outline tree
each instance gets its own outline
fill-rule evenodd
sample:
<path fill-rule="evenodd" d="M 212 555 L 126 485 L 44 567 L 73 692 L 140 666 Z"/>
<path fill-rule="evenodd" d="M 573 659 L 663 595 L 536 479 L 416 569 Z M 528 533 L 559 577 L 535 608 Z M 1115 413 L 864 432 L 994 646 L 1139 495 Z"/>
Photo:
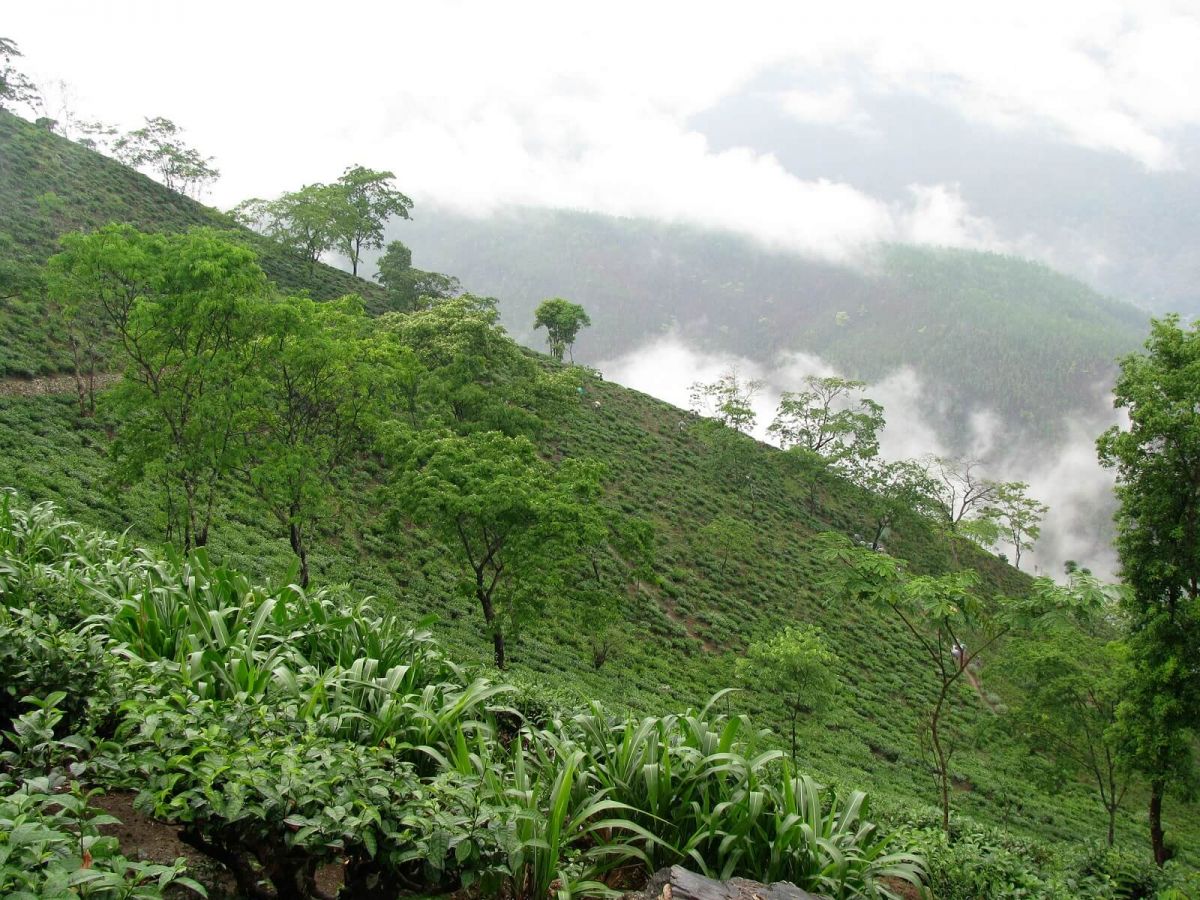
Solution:
<path fill-rule="evenodd" d="M 428 308 L 434 302 L 453 298 L 462 294 L 461 284 L 456 278 L 438 273 L 428 272 L 413 268 L 411 250 L 400 241 L 391 241 L 378 261 L 378 271 L 374 277 L 383 285 L 387 293 L 389 309 L 404 312 L 409 312 Z"/>
<path fill-rule="evenodd" d="M 560 298 L 552 298 L 542 302 L 535 311 L 535 330 L 544 327 L 547 332 L 547 340 L 553 357 L 561 363 L 565 351 L 571 354 L 571 360 L 573 364 L 573 344 L 580 329 L 591 325 L 590 319 L 582 306 Z"/>
<path fill-rule="evenodd" d="M 838 657 L 827 648 L 819 628 L 809 625 L 786 627 L 767 639 L 750 644 L 745 653 L 736 663 L 736 678 L 745 686 L 782 707 L 790 725 L 790 744 L 793 763 L 797 760 L 797 722 L 800 716 L 818 713 L 825 708 L 837 685 L 835 669 L 839 663 Z"/>
<path fill-rule="evenodd" d="M 853 460 L 850 470 L 852 480 L 870 494 L 871 528 L 871 550 L 878 550 L 885 535 L 899 517 L 908 513 L 919 513 L 927 509 L 937 490 L 926 465 L 916 460 L 888 461 L 877 455 Z"/>
<path fill-rule="evenodd" d="M 182 129 L 170 120 L 163 117 L 145 118 L 145 126 L 129 132 L 114 142 L 113 149 L 118 160 L 135 169 L 148 169 L 158 175 L 167 188 L 190 196 L 198 196 L 200 190 L 217 179 L 221 173 L 211 165 L 213 157 L 205 157 L 182 141 Z"/>
<path fill-rule="evenodd" d="M 314 524 L 330 509 L 334 475 L 366 444 L 366 416 L 374 395 L 380 363 L 366 337 L 368 326 L 359 297 L 321 303 L 305 298 L 275 297 L 261 302 L 260 338 L 255 344 L 256 364 L 248 374 L 254 380 L 247 394 L 250 409 L 243 469 L 248 482 L 285 530 L 300 567 L 300 586 L 309 585 L 308 536 Z"/>
<path fill-rule="evenodd" d="M 1049 507 L 1026 494 L 1030 485 L 1023 482 L 1007 482 L 997 484 L 987 515 L 994 519 L 1014 551 L 1014 566 L 1019 569 L 1023 550 L 1031 550 L 1040 535 L 1040 524 Z"/>
<path fill-rule="evenodd" d="M 112 225 L 90 234 L 64 235 L 61 250 L 49 263 L 52 297 L 77 308 L 89 307 L 116 339 L 124 366 L 124 379 L 108 393 L 105 411 L 117 434 L 111 452 L 119 482 L 151 480 L 161 485 L 168 540 L 178 539 L 186 551 L 206 544 L 215 508 L 225 482 L 237 466 L 242 434 L 248 426 L 247 370 L 256 365 L 246 346 L 253 346 L 251 301 L 265 291 L 266 280 L 252 252 L 211 229 L 196 229 L 185 234 L 146 234 L 124 225 Z"/>
<path fill-rule="evenodd" d="M 408 219 L 413 204 L 411 200 L 392 186 L 395 176 L 391 171 L 378 171 L 355 165 L 347 168 L 334 186 L 337 192 L 337 202 L 333 209 L 332 230 L 336 245 L 351 263 L 352 273 L 356 275 L 363 250 L 380 248 L 383 244 L 383 228 L 392 216 Z"/>
<path fill-rule="evenodd" d="M 392 488 L 397 517 L 407 517 L 431 531 L 453 548 L 463 568 L 459 588 L 478 603 L 493 644 L 495 665 L 502 670 L 506 664 L 505 622 L 518 621 L 560 590 L 573 573 L 586 566 L 587 549 L 602 541 L 607 530 L 598 502 L 601 491 L 599 464 L 569 459 L 556 469 L 538 457 L 532 443 L 524 437 L 509 437 L 494 431 L 458 435 L 397 429 L 390 449 L 398 470 Z"/>
<path fill-rule="evenodd" d="M 977 573 L 969 570 L 940 575 L 909 576 L 903 560 L 857 547 L 841 534 L 823 534 L 821 557 L 833 567 L 828 587 L 832 595 L 857 602 L 867 602 L 893 615 L 912 639 L 907 643 L 919 665 L 935 679 L 935 695 L 923 724 L 932 747 L 946 836 L 950 835 L 950 761 L 953 749 L 943 733 L 958 681 L 985 651 L 991 650 L 1018 624 L 1029 624 L 1051 611 L 1094 600 L 1091 595 L 1076 599 L 1062 592 L 1050 579 L 1038 579 L 1032 592 L 1025 598 L 982 597 Z"/>
<path fill-rule="evenodd" d="M 868 398 L 857 395 L 866 387 L 865 383 L 834 377 L 808 376 L 804 379 L 807 389 L 800 392 L 786 392 L 782 395 L 776 415 L 767 431 L 777 437 L 783 449 L 798 447 L 821 456 L 836 467 L 852 457 L 864 459 L 878 455 L 879 433 L 885 425 L 882 406 Z"/>
<path fill-rule="evenodd" d="M 1200 713 L 1200 621 L 1200 322 L 1184 330 L 1175 315 L 1153 321 L 1145 352 L 1124 357 L 1115 388 L 1115 407 L 1127 410 L 1129 427 L 1113 426 L 1097 439 L 1099 461 L 1117 472 L 1117 544 L 1123 580 L 1129 587 L 1126 609 L 1130 622 L 1129 643 L 1134 672 L 1129 699 L 1121 707 L 1120 714 L 1132 764 L 1150 780 L 1150 837 L 1155 860 L 1161 866 L 1170 856 L 1162 821 L 1162 803 L 1165 792 L 1185 786 L 1194 776 L 1193 742 Z"/>
<path fill-rule="evenodd" d="M 1111 630 L 1102 635 L 1084 633 L 1075 623 L 1058 623 L 1039 629 L 1038 640 L 1019 644 L 1004 667 L 1016 698 L 1009 708 L 1010 726 L 1032 751 L 1048 758 L 1061 775 L 1083 775 L 1090 780 L 1108 817 L 1107 844 L 1114 844 L 1115 818 L 1132 779 L 1131 765 L 1121 750 L 1117 711 L 1133 674 L 1126 647 Z M 1072 578 L 1072 589 L 1078 589 L 1086 581 L 1097 587 L 1096 580 L 1080 574 Z"/>
<path fill-rule="evenodd" d="M 411 373 L 410 395 L 405 401 L 413 411 L 411 418 L 425 427 L 445 427 L 460 433 L 471 430 L 499 430 L 507 434 L 532 433 L 541 427 L 543 418 L 566 406 L 573 395 L 575 381 L 570 372 L 547 374 L 510 339 L 499 324 L 494 299 L 466 295 L 437 303 L 428 309 L 402 315 L 390 315 L 382 318 L 383 329 L 391 332 L 400 346 L 407 348 L 417 366 Z"/>
<path fill-rule="evenodd" d="M 763 381 L 756 379 L 742 380 L 735 370 L 721 376 L 717 381 L 709 383 L 695 382 L 690 386 L 691 409 L 695 415 L 709 417 L 724 426 L 747 434 L 752 431 L 756 422 L 756 415 L 752 406 L 753 399 L 761 390 L 764 385 Z"/>
<path fill-rule="evenodd" d="M 336 189 L 324 184 L 309 184 L 294 192 L 289 192 L 272 201 L 255 198 L 244 201 L 231 211 L 240 222 L 271 237 L 307 261 L 311 270 L 326 251 L 332 250 L 335 244 L 334 220 L 339 194 Z"/>
<path fill-rule="evenodd" d="M 718 577 L 723 576 L 728 562 L 731 556 L 740 557 L 745 555 L 753 548 L 754 530 L 751 524 L 740 518 L 722 513 L 714 518 L 697 533 L 701 546 L 715 559 L 719 559 Z"/>
<path fill-rule="evenodd" d="M 0 109 L 9 109 L 24 104 L 35 104 L 40 96 L 36 85 L 13 65 L 13 60 L 23 57 L 16 43 L 11 39 L 0 37 Z"/>
<path fill-rule="evenodd" d="M 978 460 L 961 458 L 935 458 L 931 459 L 931 468 L 937 489 L 934 499 L 941 523 L 952 531 L 959 530 L 960 523 L 971 514 L 980 512 L 995 498 L 997 484 L 981 476 L 981 464 Z"/>

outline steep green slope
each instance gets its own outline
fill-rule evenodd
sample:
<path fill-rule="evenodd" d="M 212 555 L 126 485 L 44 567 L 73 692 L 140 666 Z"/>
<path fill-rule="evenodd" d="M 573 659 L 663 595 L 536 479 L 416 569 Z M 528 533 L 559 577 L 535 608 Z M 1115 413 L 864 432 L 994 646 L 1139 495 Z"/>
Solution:
<path fill-rule="evenodd" d="M 1146 330 L 1146 313 L 1096 294 L 1090 288 L 1039 263 L 990 253 L 890 245 L 855 269 L 765 249 L 742 237 L 679 226 L 563 211 L 517 210 L 480 220 L 429 210 L 402 234 L 422 264 L 455 272 L 470 290 L 499 297 L 507 325 L 531 346 L 541 342 L 532 332 L 533 309 L 542 299 L 559 294 L 586 306 L 595 325 L 579 337 L 575 358 L 592 363 L 627 353 L 671 328 L 698 346 L 735 353 L 767 364 L 792 351 L 812 352 L 852 377 L 875 380 L 902 366 L 912 366 L 931 388 L 931 407 L 946 407 L 947 421 L 957 422 L 980 407 L 993 410 L 1008 424 L 1038 435 L 1053 435 L 1064 415 L 1096 408 L 1098 395 L 1111 381 L 1116 357 L 1137 348 Z"/>
<path fill-rule="evenodd" d="M 838 700 L 829 719 L 804 725 L 801 763 L 823 780 L 873 789 L 896 818 L 919 816 L 935 800 L 934 781 L 914 735 L 935 688 L 915 662 L 912 643 L 892 621 L 875 610 L 831 603 L 822 584 L 828 574 L 811 543 L 821 530 L 864 531 L 866 498 L 836 478 L 813 485 L 774 449 L 756 443 L 750 450 L 761 485 L 753 499 L 723 475 L 682 410 L 614 384 L 593 380 L 577 405 L 552 424 L 540 447 L 548 457 L 593 457 L 606 465 L 607 503 L 656 526 L 656 560 L 652 576 L 639 575 L 614 554 L 599 560 L 601 591 L 568 589 L 519 625 L 510 643 L 515 675 L 552 702 L 597 699 L 643 712 L 701 702 L 731 682 L 734 660 L 748 642 L 795 621 L 819 622 L 840 659 Z M 408 617 L 438 614 L 437 633 L 458 656 L 484 664 L 491 652 L 478 609 L 454 592 L 453 551 L 417 528 L 391 525 L 379 490 L 390 477 L 377 459 L 368 456 L 337 486 L 337 511 L 315 539 L 311 560 L 316 585 L 347 583 L 357 592 L 376 594 Z M 101 423 L 78 417 L 72 397 L 56 394 L 22 396 L 0 390 L 0 486 L 12 486 L 29 500 L 56 499 L 71 516 L 154 543 L 162 538 L 159 510 L 146 488 L 114 492 L 106 475 L 109 437 Z M 1103 836 L 1097 804 L 1082 785 L 1068 783 L 1053 794 L 1032 779 L 1028 756 L 1001 736 L 978 737 L 996 719 L 986 698 L 962 684 L 953 726 L 962 736 L 953 761 L 956 811 L 1038 841 L 1073 843 Z M 91 227 L 107 221 L 116 205 L 147 212 L 172 202 L 200 216 L 197 205 L 161 197 L 158 186 L 84 150 L 51 142 L 48 146 L 76 167 L 59 172 L 61 227 Z M 233 486 L 219 508 L 209 553 L 260 580 L 284 579 L 293 565 L 288 543 L 250 492 Z M 942 572 L 953 565 L 954 550 L 916 517 L 897 524 L 887 545 L 919 572 Z M 724 567 L 698 535 L 720 513 L 738 516 L 753 525 L 752 545 Z M 997 593 L 1022 591 L 1026 577 L 966 544 L 957 551 Z M 55 357 L 36 316 L 8 318 L 11 339 L 34 359 Z M 1143 842 L 1139 798 L 1134 798 L 1118 823 L 1122 842 L 1134 848 Z M 1197 846 L 1193 809 L 1171 805 L 1167 820 L 1181 832 L 1183 846 Z M 778 712 L 743 694 L 724 700 L 731 712 L 746 709 L 779 726 Z M 305 287 L 293 270 L 270 260 L 283 252 L 273 247 L 263 266 L 291 291 Z M 101 175 L 122 180 L 123 191 L 103 203 L 89 201 L 87 184 L 101 183 Z M 372 286 L 321 270 L 320 296 Z M 0 184 L 0 203 L 19 212 L 25 187 Z M 53 220 L 37 219 L 41 243 L 23 239 L 21 247 L 52 247 Z M 606 633 L 615 653 L 597 667 L 593 650 Z M 23 124 L 15 129 L 17 143 L 42 141 Z M 46 311 L 36 296 L 15 299 L 40 316 Z M 10 230 L 26 231 L 21 219 L 6 218 Z M 26 161 L 38 168 L 38 156 L 30 149 Z"/>
<path fill-rule="evenodd" d="M 58 236 L 67 231 L 93 228 L 112 222 L 130 223 L 144 231 L 180 231 L 195 226 L 207 226 L 231 232 L 255 250 L 267 275 L 287 292 L 305 292 L 320 300 L 352 293 L 362 294 L 369 308 L 380 308 L 384 294 L 378 286 L 321 263 L 312 267 L 278 245 L 236 224 L 230 217 L 171 190 L 117 162 L 35 126 L 0 109 L 0 266 L 25 271 L 44 262 L 57 248 Z M 69 370 L 67 351 L 55 344 L 44 304 L 34 290 L 25 296 L 0 299 L 0 376 L 28 376 Z M 7 293 L 0 283 L 0 298 Z"/>

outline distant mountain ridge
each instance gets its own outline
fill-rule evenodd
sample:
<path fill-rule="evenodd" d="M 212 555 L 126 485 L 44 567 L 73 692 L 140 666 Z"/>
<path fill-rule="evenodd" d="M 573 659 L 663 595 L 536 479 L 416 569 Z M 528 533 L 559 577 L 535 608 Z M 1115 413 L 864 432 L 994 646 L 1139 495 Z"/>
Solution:
<path fill-rule="evenodd" d="M 701 348 L 737 354 L 766 364 L 791 351 L 815 354 L 849 376 L 874 381 L 903 366 L 912 367 L 939 396 L 948 419 L 962 423 L 973 410 L 990 409 L 1008 426 L 1030 436 L 1056 437 L 1065 418 L 1103 406 L 1118 357 L 1139 347 L 1148 326 L 1148 313 L 1101 295 L 1081 282 L 1036 262 L 992 253 L 895 245 L 883 246 L 859 269 L 763 248 L 747 238 L 689 227 L 577 212 L 522 208 L 480 219 L 429 209 L 411 222 L 397 223 L 392 236 L 409 243 L 420 266 L 454 272 L 469 290 L 498 297 L 506 324 L 516 336 L 537 347 L 541 342 L 531 329 L 535 304 L 550 296 L 564 296 L 587 307 L 594 326 L 579 336 L 575 358 L 589 363 L 624 354 L 669 330 Z"/>

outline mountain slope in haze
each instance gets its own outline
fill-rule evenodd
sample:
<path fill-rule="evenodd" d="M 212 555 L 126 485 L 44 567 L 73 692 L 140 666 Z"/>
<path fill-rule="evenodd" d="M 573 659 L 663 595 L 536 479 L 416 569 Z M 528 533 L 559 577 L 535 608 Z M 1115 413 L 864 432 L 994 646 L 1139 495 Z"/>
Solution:
<path fill-rule="evenodd" d="M 1082 283 L 1036 263 L 999 254 L 887 245 L 857 269 L 766 249 L 743 237 L 680 226 L 573 212 L 521 209 L 479 220 L 429 209 L 394 235 L 410 245 L 421 264 L 456 273 L 470 291 L 497 296 L 508 328 L 533 347 L 541 342 L 531 329 L 534 307 L 548 296 L 564 296 L 586 306 L 594 325 L 577 340 L 575 359 L 592 363 L 626 354 L 669 330 L 701 348 L 732 353 L 768 365 L 793 352 L 813 353 L 846 375 L 870 381 L 911 366 L 935 395 L 939 412 L 957 425 L 982 408 L 996 413 L 1005 425 L 1031 436 L 1056 436 L 1064 418 L 1101 407 L 1115 371 L 1114 358 L 1139 347 L 1147 326 L 1145 312 L 1101 296 Z"/>
<path fill-rule="evenodd" d="M 873 789 L 879 808 L 901 818 L 923 815 L 936 798 L 927 760 L 912 734 L 936 690 L 914 658 L 915 643 L 881 610 L 831 601 L 823 586 L 830 573 L 812 541 L 821 531 L 862 532 L 869 521 L 869 498 L 841 479 L 797 471 L 785 454 L 744 437 L 747 464 L 757 475 L 753 495 L 714 464 L 711 451 L 681 410 L 636 391 L 589 378 L 582 397 L 546 428 L 538 447 L 547 458 L 590 458 L 606 466 L 606 504 L 655 526 L 655 563 L 648 573 L 612 552 L 599 555 L 593 575 L 585 574 L 511 631 L 512 678 L 535 686 L 549 702 L 597 700 L 643 712 L 703 702 L 731 683 L 736 658 L 750 642 L 795 622 L 819 623 L 838 658 L 838 698 L 828 719 L 803 723 L 801 765 L 826 783 Z M 346 584 L 356 593 L 376 595 L 413 620 L 434 612 L 439 637 L 465 661 L 487 663 L 491 647 L 477 608 L 456 593 L 455 550 L 419 528 L 393 524 L 380 491 L 391 475 L 374 456 L 364 455 L 335 485 L 335 513 L 315 535 L 310 558 L 315 587 Z M 97 420 L 79 417 L 73 395 L 15 395 L 0 389 L 0 489 L 11 487 L 28 500 L 56 499 L 70 516 L 152 543 L 161 540 L 160 511 L 147 485 L 113 492 L 107 473 L 110 436 Z M 1032 780 L 1028 754 L 999 731 L 985 742 L 965 740 L 954 758 L 955 808 L 961 822 L 1000 823 L 1027 842 L 1063 848 L 1102 838 L 1103 824 L 1087 785 L 1070 781 L 1053 795 Z M 163 228 L 187 228 L 191 216 L 220 215 L 190 202 L 175 201 L 144 176 L 114 172 L 109 161 L 48 135 L 50 149 L 72 163 L 58 180 L 56 213 L 67 228 L 99 227 L 125 209 L 133 224 L 150 228 L 156 222 L 138 217 L 178 206 L 179 215 L 159 220 Z M 233 483 L 221 500 L 208 553 L 267 582 L 287 578 L 294 561 L 287 541 L 250 489 Z M 886 543 L 917 572 L 943 572 L 961 563 L 977 570 L 991 592 L 1019 593 L 1028 586 L 1028 577 L 971 544 L 953 544 L 916 515 L 899 517 Z M 991 696 L 960 683 L 951 724 L 965 736 L 995 721 Z M 704 538 L 704 528 L 724 514 L 749 524 L 749 542 L 722 558 Z M 8 318 L 13 342 L 35 358 L 53 359 L 54 349 L 28 318 Z M 780 730 L 785 722 L 764 698 L 736 693 L 721 702 Z M 1185 848 L 1200 846 L 1193 809 L 1170 799 L 1166 817 Z M 1142 797 L 1132 795 L 1118 822 L 1120 840 L 1133 847 L 1143 840 Z M 324 278 L 336 291 L 370 292 L 371 285 L 319 268 L 312 294 Z M 42 185 L 0 183 L 0 208 L 20 210 L 19 200 Z M 9 316 L 13 303 L 46 315 L 39 296 L 21 296 L 0 302 L 0 315 Z M 109 178 L 121 189 L 93 198 L 87 184 Z M 985 667 L 982 690 L 1002 694 L 1006 686 Z M 16 234 L 31 226 L 19 213 L 4 223 Z M 15 258 L 11 246 L 0 249 L 0 264 Z M 268 269 L 280 284 L 291 268 Z M 269 246 L 264 266 L 285 253 Z M 302 277 L 286 285 L 290 291 L 308 287 Z M 43 246 L 51 246 L 57 236 L 45 231 Z"/>
<path fill-rule="evenodd" d="M 228 231 L 255 250 L 267 275 L 285 292 L 306 292 L 318 300 L 353 293 L 361 294 L 369 309 L 382 308 L 384 293 L 378 285 L 353 277 L 341 270 L 321 263 L 312 267 L 279 245 L 237 224 L 231 217 L 169 189 L 118 162 L 51 133 L 0 108 L 0 256 L 8 267 L 26 269 L 39 266 L 57 250 L 58 236 L 67 231 L 95 228 L 110 222 L 128 222 L 145 231 L 181 231 L 193 226 L 206 226 Z M 0 307 L 0 376 L 28 376 L 69 370 L 71 364 L 65 349 L 54 344 L 40 297 L 7 297 Z M 21 335 L 38 335 L 38 340 L 16 340 Z"/>

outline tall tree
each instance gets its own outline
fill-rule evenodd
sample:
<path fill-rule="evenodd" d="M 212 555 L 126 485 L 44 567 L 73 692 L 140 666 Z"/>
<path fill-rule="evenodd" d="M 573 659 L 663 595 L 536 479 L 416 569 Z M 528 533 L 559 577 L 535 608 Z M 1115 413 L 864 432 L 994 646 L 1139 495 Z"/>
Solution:
<path fill-rule="evenodd" d="M 1133 675 L 1126 648 L 1115 629 L 1106 626 L 1102 614 L 1112 612 L 1106 598 L 1094 619 L 1101 629 L 1090 634 L 1075 623 L 1054 623 L 1039 630 L 1038 639 L 1019 644 L 1002 664 L 1007 681 L 1016 689 L 1007 714 L 1010 726 L 1031 751 L 1047 758 L 1061 776 L 1081 775 L 1089 780 L 1107 816 L 1107 845 L 1114 844 L 1116 816 L 1132 780 L 1131 765 L 1122 750 L 1117 711 Z M 1078 572 L 1072 579 L 1073 591 L 1089 583 L 1098 590 L 1095 580 Z"/>
<path fill-rule="evenodd" d="M 1022 482 L 1004 482 L 997 485 L 987 514 L 996 521 L 1004 537 L 1014 550 L 1014 566 L 1019 569 L 1023 551 L 1032 549 L 1040 535 L 1040 524 L 1050 507 L 1027 495 L 1029 484 Z"/>
<path fill-rule="evenodd" d="M 422 271 L 413 267 L 411 250 L 400 241 L 391 241 L 377 263 L 378 270 L 374 276 L 386 289 L 391 310 L 409 312 L 428 308 L 434 302 L 453 298 L 462 294 L 461 284 L 456 278 L 438 273 Z"/>
<path fill-rule="evenodd" d="M 747 434 L 752 431 L 756 422 L 756 414 L 753 408 L 753 399 L 763 388 L 764 382 L 758 379 L 742 379 L 736 371 L 729 371 L 712 383 L 694 382 L 690 387 L 691 410 L 694 414 L 711 418 L 722 425 Z"/>
<path fill-rule="evenodd" d="M 0 37 L 0 109 L 11 109 L 15 106 L 36 103 L 40 97 L 36 85 L 13 65 L 13 60 L 23 56 L 16 43 L 8 38 Z"/>
<path fill-rule="evenodd" d="M 330 510 L 334 476 L 366 443 L 365 428 L 380 365 L 367 338 L 368 326 L 359 297 L 321 303 L 305 298 L 281 297 L 266 299 L 260 305 L 259 339 L 254 343 L 255 365 L 247 374 L 253 380 L 246 396 L 250 405 L 245 457 L 242 464 L 247 480 L 285 530 L 298 562 L 301 587 L 309 585 L 308 554 L 311 528 Z"/>
<path fill-rule="evenodd" d="M 65 303 L 90 307 L 116 338 L 124 365 L 124 379 L 108 394 L 106 411 L 117 433 L 111 453 L 120 482 L 151 480 L 161 486 L 168 539 L 178 540 L 186 551 L 207 543 L 215 508 L 227 479 L 236 468 L 249 407 L 245 372 L 255 366 L 244 350 L 253 337 L 250 301 L 263 293 L 267 282 L 252 252 L 208 228 L 175 235 L 144 234 L 128 226 L 112 225 L 91 234 L 68 234 L 62 240 L 63 251 L 50 260 L 51 293 Z"/>
<path fill-rule="evenodd" d="M 977 515 L 991 503 L 996 495 L 997 483 L 982 476 L 982 465 L 978 460 L 965 458 L 932 458 L 931 469 L 938 490 L 934 498 L 941 523 L 951 531 L 957 531 L 964 519 Z"/>
<path fill-rule="evenodd" d="M 608 529 L 598 501 L 601 491 L 599 465 L 570 459 L 556 469 L 538 457 L 533 444 L 524 437 L 508 437 L 495 431 L 458 435 L 397 429 L 391 451 L 399 469 L 392 488 L 397 514 L 429 529 L 453 549 L 462 566 L 460 589 L 478 603 L 493 645 L 495 666 L 503 669 L 507 663 L 506 626 L 530 614 L 570 582 L 573 573 L 587 571 L 587 549 L 603 541 Z"/>
<path fill-rule="evenodd" d="M 866 386 L 864 382 L 848 380 L 836 377 L 806 376 L 804 391 L 783 393 L 775 418 L 767 431 L 777 437 L 783 449 L 798 447 L 821 456 L 836 466 L 853 456 L 863 460 L 878 454 L 880 432 L 885 424 L 882 406 L 861 394 Z"/>
<path fill-rule="evenodd" d="M 1002 639 L 1018 625 L 1027 624 L 1052 611 L 1094 600 L 1091 596 L 1076 599 L 1060 590 L 1050 579 L 1039 579 L 1027 598 L 983 597 L 977 573 L 969 570 L 940 575 L 910 576 L 903 561 L 856 546 L 841 534 L 823 534 L 821 556 L 832 565 L 829 587 L 834 596 L 872 604 L 892 614 L 911 639 L 906 642 L 921 667 L 934 682 L 935 693 L 924 720 L 924 730 L 932 746 L 945 834 L 950 835 L 950 760 L 954 749 L 945 734 L 950 711 L 965 673 L 985 652 L 994 651 Z"/>
<path fill-rule="evenodd" d="M 736 663 L 736 677 L 741 684 L 782 708 L 790 727 L 790 745 L 793 764 L 797 759 L 797 724 L 800 716 L 820 713 L 825 708 L 837 685 L 836 668 L 839 663 L 838 657 L 827 647 L 819 629 L 812 625 L 788 626 L 766 639 L 751 643 L 744 654 Z"/>
<path fill-rule="evenodd" d="M 1100 462 L 1117 471 L 1117 543 L 1123 579 L 1130 589 L 1127 605 L 1131 631 L 1129 640 L 1134 671 L 1131 698 L 1120 708 L 1133 764 L 1150 779 L 1150 837 L 1155 860 L 1162 865 L 1170 855 L 1162 820 L 1162 801 L 1167 790 L 1181 788 L 1194 774 L 1193 743 L 1200 711 L 1200 627 L 1200 331 L 1198 322 L 1185 330 L 1175 315 L 1153 321 L 1145 352 L 1124 357 L 1115 389 L 1115 406 L 1127 411 L 1129 427 L 1113 426 L 1097 440 Z"/>
<path fill-rule="evenodd" d="M 347 168 L 334 186 L 339 193 L 332 220 L 333 232 L 337 248 L 351 261 L 352 273 L 356 275 L 363 250 L 380 248 L 383 244 L 383 229 L 391 217 L 408 219 L 413 203 L 409 198 L 392 186 L 395 176 L 391 171 L 377 171 L 356 165 Z"/>
<path fill-rule="evenodd" d="M 591 325 L 590 318 L 581 305 L 573 303 L 561 298 L 552 298 L 542 302 L 535 311 L 535 329 L 545 328 L 547 332 L 547 340 L 553 357 L 561 363 L 565 352 L 569 352 L 573 364 L 573 345 L 580 329 Z"/>
<path fill-rule="evenodd" d="M 275 200 L 268 201 L 255 198 L 244 201 L 232 210 L 232 214 L 245 225 L 266 234 L 306 260 L 311 270 L 324 254 L 335 246 L 334 218 L 340 195 L 334 187 L 318 183 L 304 186 L 297 191 L 285 193 Z"/>
<path fill-rule="evenodd" d="M 205 157 L 182 141 L 182 129 L 172 121 L 163 117 L 146 118 L 143 127 L 126 133 L 114 143 L 113 149 L 117 159 L 134 169 L 147 169 L 156 174 L 169 189 L 191 196 L 198 195 L 201 190 L 220 176 L 219 171 L 211 165 L 214 157 Z"/>
<path fill-rule="evenodd" d="M 877 455 L 852 460 L 849 469 L 851 479 L 870 494 L 871 534 L 871 549 L 878 550 L 884 537 L 897 519 L 906 514 L 926 512 L 936 492 L 936 487 L 929 473 L 928 466 L 917 460 L 888 461 Z"/>

